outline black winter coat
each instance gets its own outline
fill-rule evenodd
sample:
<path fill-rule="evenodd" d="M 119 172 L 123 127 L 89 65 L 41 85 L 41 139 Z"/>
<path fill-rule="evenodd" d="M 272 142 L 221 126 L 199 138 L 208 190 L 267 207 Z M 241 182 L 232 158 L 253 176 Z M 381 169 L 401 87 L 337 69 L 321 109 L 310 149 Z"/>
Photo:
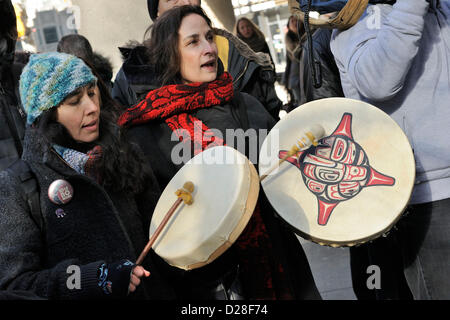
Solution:
<path fill-rule="evenodd" d="M 315 284 L 306 257 L 299 242 L 291 231 L 275 216 L 275 212 L 266 199 L 263 192 L 260 192 L 260 198 L 261 214 L 273 242 L 275 255 L 274 260 L 281 261 L 284 269 L 289 275 L 291 280 L 290 284 L 295 299 L 321 299 Z M 222 134 L 227 145 L 234 146 L 233 141 L 227 141 L 225 129 L 251 128 L 257 130 L 262 129 L 269 130 L 274 126 L 275 121 L 255 98 L 245 93 L 237 93 L 232 103 L 194 110 L 191 114 L 211 129 L 218 129 Z M 128 138 L 138 144 L 141 148 L 155 172 L 158 182 L 162 190 L 182 166 L 183 164 L 175 165 L 171 159 L 171 152 L 180 141 L 171 141 L 172 131 L 164 121 L 155 120 L 147 123 L 131 127 L 128 131 Z M 221 277 L 225 273 L 239 264 L 239 259 L 232 246 L 224 254 L 207 266 L 189 271 L 185 271 L 171 267 L 161 259 L 156 261 L 161 272 L 166 279 L 170 279 L 172 287 L 177 288 L 178 298 L 184 298 L 195 299 L 197 296 L 189 295 L 190 285 L 200 287 L 213 280 Z M 245 298 L 252 299 L 251 293 Z M 244 287 L 244 291 L 249 292 L 249 288 Z M 259 156 L 259 145 L 263 142 L 259 140 L 258 151 Z M 259 139 L 264 139 L 260 135 Z M 256 162 L 254 167 L 258 167 Z M 274 282 L 274 287 L 278 286 Z"/>
<path fill-rule="evenodd" d="M 150 182 L 145 194 L 136 196 L 122 192 L 118 193 L 109 192 L 87 176 L 78 174 L 59 157 L 33 128 L 28 128 L 25 135 L 23 160 L 27 162 L 35 175 L 40 189 L 40 206 L 45 225 L 43 229 L 39 228 L 32 218 L 27 204 L 24 200 L 20 187 L 18 178 L 5 171 L 0 173 L 0 271 L 0 290 L 27 290 L 43 298 L 56 299 L 101 298 L 105 296 L 98 284 L 98 268 L 102 262 L 110 263 L 125 259 L 135 260 L 147 242 L 150 217 L 159 196 L 159 188 L 155 180 Z M 152 273 L 131 297 L 170 299 L 170 294 L 158 281 L 158 273 L 149 255 L 143 266 Z M 74 190 L 74 196 L 68 204 L 56 205 L 49 200 L 47 193 L 50 184 L 57 179 L 64 179 L 70 183 Z M 81 267 L 81 289 L 69 289 L 66 283 L 71 274 L 67 272 L 70 265 Z"/>
<path fill-rule="evenodd" d="M 21 156 L 22 150 L 22 141 L 24 136 L 26 116 L 20 103 L 20 98 L 18 90 L 20 73 L 23 67 L 21 64 L 14 64 L 10 65 L 5 60 L 0 63 L 0 170 L 5 169 Z M 0 59 L 7 59 L 4 57 L 0 57 Z"/>
<path fill-rule="evenodd" d="M 312 36 L 313 45 L 314 59 L 320 61 L 322 78 L 322 85 L 319 89 L 314 87 L 312 77 L 309 60 L 309 52 L 308 41 L 303 42 L 302 46 L 303 46 L 300 68 L 300 77 L 301 97 L 300 104 L 324 98 L 335 97 L 344 97 L 340 79 L 340 75 L 330 48 L 330 41 L 332 30 L 328 29 L 317 29 Z"/>

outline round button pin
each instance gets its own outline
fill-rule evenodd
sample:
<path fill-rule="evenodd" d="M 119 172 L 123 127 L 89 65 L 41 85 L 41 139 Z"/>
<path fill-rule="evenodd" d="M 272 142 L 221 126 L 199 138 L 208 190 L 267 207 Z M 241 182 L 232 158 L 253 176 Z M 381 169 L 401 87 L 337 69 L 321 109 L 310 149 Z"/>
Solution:
<path fill-rule="evenodd" d="M 51 183 L 48 190 L 48 196 L 51 202 L 52 202 L 59 205 L 64 204 L 66 204 L 72 200 L 74 192 L 73 193 L 73 188 L 70 183 L 65 180 L 61 179 L 59 179 Z"/>

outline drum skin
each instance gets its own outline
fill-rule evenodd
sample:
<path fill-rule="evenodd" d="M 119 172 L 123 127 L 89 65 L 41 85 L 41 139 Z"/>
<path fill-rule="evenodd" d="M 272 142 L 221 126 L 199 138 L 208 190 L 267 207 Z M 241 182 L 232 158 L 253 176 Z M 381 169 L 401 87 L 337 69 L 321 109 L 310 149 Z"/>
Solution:
<path fill-rule="evenodd" d="M 280 120 L 271 131 L 262 145 L 260 153 L 259 172 L 263 174 L 279 161 L 295 142 L 300 137 L 314 124 L 322 125 L 326 133 L 318 145 L 289 158 L 267 177 L 262 183 L 263 189 L 272 205 L 280 216 L 296 233 L 304 238 L 321 244 L 335 247 L 357 245 L 374 239 L 390 230 L 402 214 L 411 196 L 415 178 L 415 164 L 412 150 L 405 134 L 392 118 L 376 107 L 364 102 L 343 98 L 328 98 L 311 102 L 300 106 Z"/>
<path fill-rule="evenodd" d="M 259 192 L 259 177 L 253 164 L 243 155 L 233 148 L 225 146 L 219 146 L 205 150 L 188 161 L 171 180 L 163 192 L 155 208 L 150 225 L 150 236 L 154 233 L 169 209 L 177 199 L 175 192 L 182 187 L 185 182 L 190 181 L 194 184 L 193 201 L 192 205 L 181 204 L 174 213 L 153 246 L 153 250 L 168 263 L 173 266 L 186 270 L 199 268 L 212 262 L 230 247 L 244 230 L 255 208 Z"/>

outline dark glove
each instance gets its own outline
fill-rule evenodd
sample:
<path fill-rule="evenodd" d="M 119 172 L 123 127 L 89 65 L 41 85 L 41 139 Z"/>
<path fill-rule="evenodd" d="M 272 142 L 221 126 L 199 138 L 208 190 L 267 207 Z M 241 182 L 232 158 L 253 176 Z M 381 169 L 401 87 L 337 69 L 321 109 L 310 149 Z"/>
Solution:
<path fill-rule="evenodd" d="M 107 264 L 105 263 L 101 264 L 98 270 L 98 284 L 106 295 L 110 295 L 112 297 L 123 297 L 127 296 L 130 280 L 131 274 L 135 264 L 128 260 L 125 259 L 114 263 Z"/>

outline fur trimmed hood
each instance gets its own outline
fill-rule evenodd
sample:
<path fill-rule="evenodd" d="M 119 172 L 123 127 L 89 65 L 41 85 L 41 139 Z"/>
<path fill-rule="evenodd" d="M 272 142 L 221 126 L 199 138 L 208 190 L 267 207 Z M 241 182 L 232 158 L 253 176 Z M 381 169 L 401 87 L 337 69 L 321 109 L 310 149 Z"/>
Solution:
<path fill-rule="evenodd" d="M 274 67 L 271 60 L 269 55 L 265 53 L 259 52 L 255 52 L 243 41 L 236 36 L 229 32 L 223 29 L 213 28 L 214 34 L 225 38 L 234 45 L 237 50 L 241 55 L 250 60 L 255 61 L 259 65 L 265 67 Z"/>

